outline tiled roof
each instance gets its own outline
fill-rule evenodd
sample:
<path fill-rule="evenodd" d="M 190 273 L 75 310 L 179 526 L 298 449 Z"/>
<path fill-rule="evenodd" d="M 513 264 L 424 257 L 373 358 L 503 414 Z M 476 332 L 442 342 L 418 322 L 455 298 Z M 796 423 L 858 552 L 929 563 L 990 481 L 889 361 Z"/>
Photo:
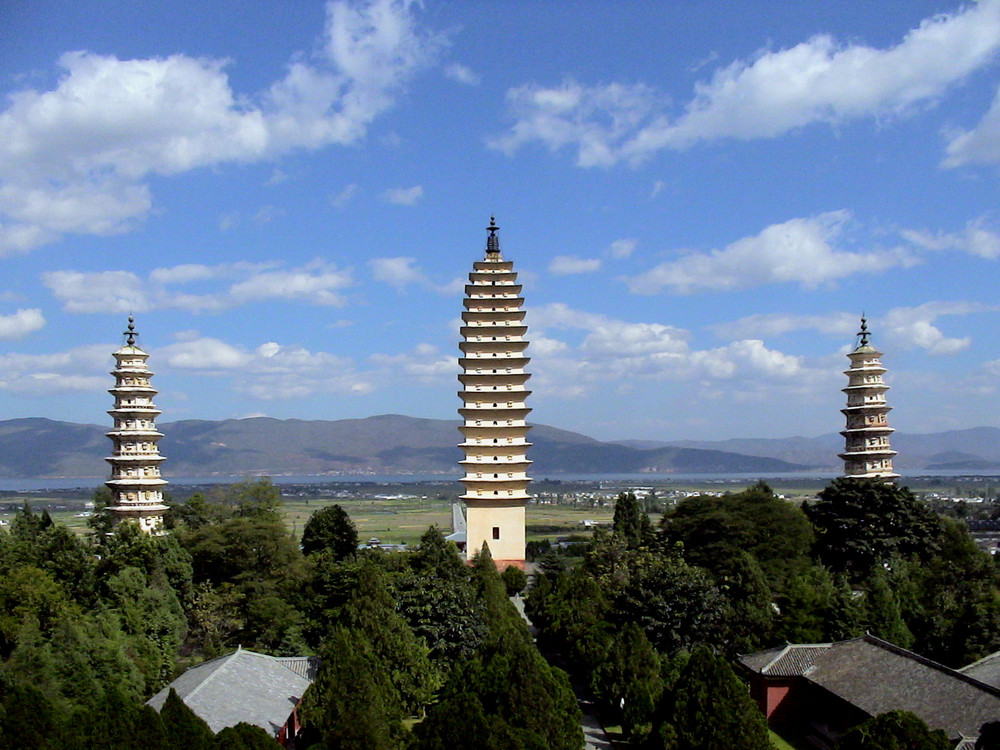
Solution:
<path fill-rule="evenodd" d="M 962 673 L 979 681 L 1000 689 L 1000 652 L 987 656 L 973 663 L 958 670 Z"/>
<path fill-rule="evenodd" d="M 244 722 L 260 726 L 274 737 L 285 723 L 315 675 L 316 659 L 307 657 L 278 658 L 240 649 L 233 653 L 191 668 L 150 699 L 147 704 L 160 711 L 171 687 L 175 690 L 186 705 L 207 723 L 213 732 Z"/>
<path fill-rule="evenodd" d="M 796 674 L 838 696 L 872 716 L 891 710 L 908 710 L 919 716 L 933 729 L 943 729 L 950 738 L 977 735 L 982 724 L 1000 718 L 1000 690 L 973 678 L 870 635 L 831 644 L 792 645 L 742 657 L 741 661 L 747 668 L 766 676 L 791 676 Z"/>
<path fill-rule="evenodd" d="M 762 674 L 773 677 L 782 677 L 801 676 L 807 674 L 832 644 L 789 644 L 785 646 L 750 655 L 741 659 L 746 666 Z"/>

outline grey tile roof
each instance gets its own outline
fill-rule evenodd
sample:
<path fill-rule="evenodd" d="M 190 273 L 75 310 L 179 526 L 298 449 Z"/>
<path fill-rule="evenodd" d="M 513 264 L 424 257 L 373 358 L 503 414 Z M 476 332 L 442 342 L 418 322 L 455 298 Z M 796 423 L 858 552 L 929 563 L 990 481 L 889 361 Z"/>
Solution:
<path fill-rule="evenodd" d="M 989 655 L 977 661 L 958 670 L 962 673 L 989 685 L 1000 688 L 1000 652 Z"/>
<path fill-rule="evenodd" d="M 788 644 L 784 646 L 741 657 L 740 661 L 746 666 L 752 670 L 771 677 L 782 677 L 801 676 L 807 674 L 817 662 L 833 644 Z"/>
<path fill-rule="evenodd" d="M 159 712 L 172 686 L 185 704 L 207 723 L 214 733 L 243 721 L 259 726 L 275 736 L 287 720 L 314 676 L 316 660 L 308 657 L 278 658 L 240 649 L 233 653 L 191 668 L 146 702 Z"/>
<path fill-rule="evenodd" d="M 800 674 L 807 680 L 842 698 L 872 716 L 891 710 L 908 710 L 919 716 L 933 729 L 943 729 L 950 738 L 977 735 L 982 724 L 1000 718 L 1000 690 L 961 673 L 870 635 L 831 644 L 794 645 L 742 657 L 740 662 L 764 676 L 785 676 Z"/>

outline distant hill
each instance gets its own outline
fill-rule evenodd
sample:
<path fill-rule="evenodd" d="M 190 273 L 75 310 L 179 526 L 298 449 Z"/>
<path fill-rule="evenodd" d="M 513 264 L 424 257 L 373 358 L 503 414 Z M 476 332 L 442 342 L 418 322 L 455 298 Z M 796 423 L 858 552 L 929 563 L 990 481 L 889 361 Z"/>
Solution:
<path fill-rule="evenodd" d="M 460 458 L 458 421 L 421 419 L 397 415 L 385 415 L 361 419 L 331 421 L 281 420 L 266 418 L 214 421 L 190 420 L 161 424 L 161 453 L 168 459 L 162 467 L 166 476 L 237 476 L 259 474 L 277 475 L 343 473 L 457 473 Z M 806 467 L 771 457 L 748 456 L 717 450 L 670 446 L 645 449 L 601 442 L 583 435 L 538 424 L 530 431 L 532 474 L 671 472 L 698 473 L 772 473 L 798 470 Z M 108 427 L 67 423 L 44 419 L 19 419 L 0 422 L 0 476 L 11 478 L 105 477 L 108 470 L 104 457 L 110 450 L 110 442 L 104 435 Z"/>
<path fill-rule="evenodd" d="M 892 447 L 899 453 L 895 462 L 896 468 L 906 470 L 994 470 L 1000 467 L 1000 429 L 991 427 L 979 427 L 962 430 L 955 430 L 926 434 L 894 433 L 891 438 Z M 836 432 L 817 437 L 811 438 L 794 437 L 777 439 L 734 439 L 719 441 L 678 441 L 661 444 L 731 452 L 754 456 L 775 458 L 812 467 L 837 471 L 843 469 L 837 455 L 844 447 L 844 439 Z"/>
<path fill-rule="evenodd" d="M 383 414 L 370 418 L 332 421 L 259 418 L 215 421 L 191 420 L 160 424 L 164 437 L 160 444 L 166 476 L 302 475 L 336 473 L 457 473 L 460 458 L 458 421 L 425 419 Z M 749 439 L 660 443 L 653 441 L 601 442 L 585 435 L 536 424 L 529 434 L 533 476 L 564 473 L 778 473 L 799 470 L 838 471 L 843 467 L 836 455 L 843 447 L 842 437 L 833 433 L 813 438 Z M 109 470 L 104 458 L 110 450 L 106 426 L 77 424 L 36 418 L 0 421 L 0 478 L 81 477 L 106 477 Z M 987 427 L 920 435 L 895 433 L 891 441 L 898 452 L 897 466 L 905 470 L 936 469 L 987 471 L 1000 469 L 1000 429 Z"/>

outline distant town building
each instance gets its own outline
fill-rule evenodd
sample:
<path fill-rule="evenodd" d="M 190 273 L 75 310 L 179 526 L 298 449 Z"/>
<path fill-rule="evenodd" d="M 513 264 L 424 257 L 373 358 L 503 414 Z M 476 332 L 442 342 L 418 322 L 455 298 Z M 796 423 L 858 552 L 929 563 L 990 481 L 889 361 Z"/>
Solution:
<path fill-rule="evenodd" d="M 460 365 L 462 433 L 464 502 L 466 506 L 466 556 L 471 559 L 487 542 L 494 561 L 501 568 L 511 564 L 523 567 L 525 555 L 525 506 L 530 497 L 528 493 L 527 424 L 526 383 L 530 376 L 525 369 L 529 361 L 525 351 L 528 345 L 521 292 L 512 263 L 502 257 L 495 219 L 491 217 L 484 260 L 473 263 L 464 301 Z"/>
<path fill-rule="evenodd" d="M 116 525 L 126 520 L 134 521 L 145 533 L 156 534 L 163 533 L 163 513 L 168 509 L 163 503 L 162 488 L 168 483 L 161 476 L 160 465 L 165 459 L 159 454 L 157 442 L 163 435 L 155 429 L 155 419 L 160 413 L 152 401 L 157 392 L 150 384 L 152 374 L 147 365 L 148 354 L 137 345 L 134 318 L 129 315 L 124 345 L 112 354 L 117 363 L 112 373 L 115 377 L 115 387 L 109 391 L 115 398 L 114 408 L 108 412 L 114 420 L 114 429 L 107 433 L 113 444 L 112 455 L 105 459 L 111 464 L 111 477 L 106 483 L 114 496 L 108 509 Z"/>
<path fill-rule="evenodd" d="M 850 477 L 884 478 L 892 481 L 900 475 L 893 472 L 893 457 L 897 454 L 890 446 L 890 436 L 893 430 L 888 423 L 888 412 L 892 409 L 887 404 L 885 395 L 889 387 L 884 383 L 883 376 L 886 371 L 880 360 L 882 353 L 870 344 L 866 318 L 862 317 L 855 349 L 847 355 L 851 363 L 850 368 L 844 372 L 850 382 L 843 391 L 847 396 L 846 408 L 841 411 L 846 416 L 846 429 L 840 433 L 845 437 L 845 451 L 838 456 L 844 461 L 844 475 Z"/>

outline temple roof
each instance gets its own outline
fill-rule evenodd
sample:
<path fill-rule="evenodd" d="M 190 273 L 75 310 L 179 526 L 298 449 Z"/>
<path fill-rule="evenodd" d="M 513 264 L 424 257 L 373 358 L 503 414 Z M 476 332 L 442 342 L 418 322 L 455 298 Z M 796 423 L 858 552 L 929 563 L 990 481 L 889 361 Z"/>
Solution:
<path fill-rule="evenodd" d="M 950 738 L 977 735 L 981 726 L 1000 717 L 1000 689 L 871 635 L 829 644 L 793 644 L 740 657 L 739 661 L 746 668 L 765 677 L 800 677 L 843 699 L 871 716 L 893 710 L 905 710 L 916 714 L 933 729 L 943 729 Z"/>
<path fill-rule="evenodd" d="M 185 704 L 207 723 L 213 732 L 244 722 L 259 726 L 275 736 L 286 722 L 307 688 L 314 678 L 318 660 L 314 657 L 277 658 L 246 650 L 239 649 L 229 655 L 206 662 L 188 670 L 146 702 L 159 712 L 170 690 L 174 689 Z"/>

